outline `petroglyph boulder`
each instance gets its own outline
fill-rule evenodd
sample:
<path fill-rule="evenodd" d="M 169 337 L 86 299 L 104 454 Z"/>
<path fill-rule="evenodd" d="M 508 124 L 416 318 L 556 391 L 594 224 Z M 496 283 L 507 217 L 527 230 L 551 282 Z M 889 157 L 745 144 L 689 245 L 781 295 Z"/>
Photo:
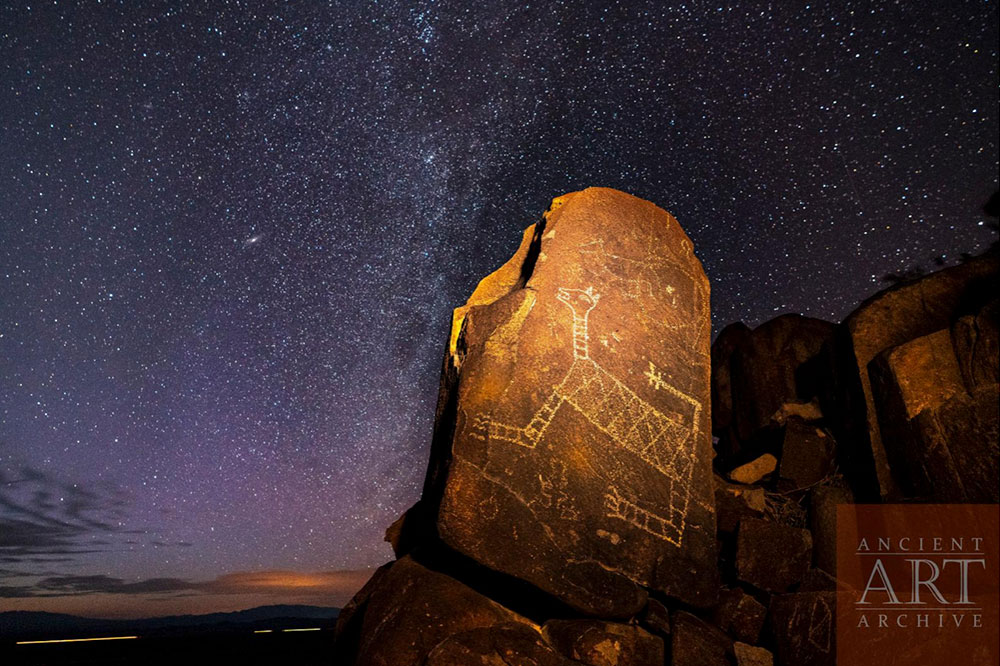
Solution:
<path fill-rule="evenodd" d="M 544 624 L 543 633 L 548 639 L 563 655 L 588 666 L 662 666 L 664 662 L 664 642 L 662 638 L 655 636 L 636 626 L 596 620 L 552 620 Z"/>
<path fill-rule="evenodd" d="M 539 631 L 531 626 L 521 623 L 507 623 L 490 627 L 482 627 L 453 635 L 438 644 L 428 656 L 423 666 L 468 666 L 472 664 L 480 666 L 579 666 L 579 662 L 565 658 L 546 643 Z"/>
<path fill-rule="evenodd" d="M 773 595 L 769 608 L 770 622 L 778 666 L 798 666 L 805 664 L 820 666 L 836 664 L 836 639 L 835 628 L 836 594 L 832 592 L 805 592 L 800 593 Z"/>
<path fill-rule="evenodd" d="M 337 663 L 368 665 L 419 666 L 437 645 L 451 636 L 475 629 L 514 622 L 532 626 L 521 617 L 447 575 L 426 568 L 407 556 L 379 570 L 379 571 L 349 605 L 348 614 L 341 613 L 337 626 Z"/>
<path fill-rule="evenodd" d="M 455 311 L 424 501 L 433 508 L 428 522 L 445 545 L 491 569 L 525 580 L 584 614 L 625 618 L 643 609 L 647 587 L 697 606 L 712 606 L 718 586 L 710 430 L 710 329 L 708 281 L 684 231 L 672 216 L 650 203 L 615 190 L 592 188 L 557 198 L 543 220 L 526 231 L 520 248 L 509 262 L 481 282 L 466 304 Z"/>
<path fill-rule="evenodd" d="M 942 270 L 910 283 L 905 283 L 880 292 L 867 300 L 844 321 L 846 339 L 841 341 L 838 359 L 841 375 L 855 374 L 859 385 L 845 382 L 839 400 L 848 405 L 844 415 L 851 436 L 837 439 L 855 442 L 866 450 L 857 452 L 871 458 L 871 468 L 866 478 L 855 480 L 856 486 L 877 488 L 878 493 L 884 498 L 898 497 L 900 493 L 882 437 L 877 407 L 869 372 L 869 363 L 883 351 L 950 326 L 963 316 L 977 313 L 983 306 L 994 298 L 1000 285 L 1000 255 L 989 253 L 963 264 Z"/>

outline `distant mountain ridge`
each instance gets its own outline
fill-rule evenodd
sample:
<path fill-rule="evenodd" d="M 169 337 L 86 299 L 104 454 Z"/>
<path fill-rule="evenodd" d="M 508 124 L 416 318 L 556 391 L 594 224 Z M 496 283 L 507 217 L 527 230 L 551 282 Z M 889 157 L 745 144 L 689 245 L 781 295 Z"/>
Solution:
<path fill-rule="evenodd" d="M 182 632 L 210 632 L 264 628 L 280 629 L 301 627 L 307 624 L 311 626 L 330 626 L 339 614 L 340 608 L 305 605 L 268 605 L 234 612 L 223 612 L 195 615 L 179 615 L 128 620 L 88 618 L 65 614 L 36 611 L 14 611 L 0 612 L 0 639 L 23 638 L 70 638 L 98 632 L 132 633 L 142 635 Z"/>

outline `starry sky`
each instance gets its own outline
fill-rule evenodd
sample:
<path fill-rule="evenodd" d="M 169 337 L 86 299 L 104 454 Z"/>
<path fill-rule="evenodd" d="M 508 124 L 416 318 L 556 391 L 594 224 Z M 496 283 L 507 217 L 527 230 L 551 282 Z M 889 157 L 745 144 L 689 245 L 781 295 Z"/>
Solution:
<path fill-rule="evenodd" d="M 997 2 L 579 2 L 80 2 L 39 0 L 0 7 L 0 610 L 39 609 L 118 617 L 233 609 L 272 601 L 342 605 L 373 567 L 392 557 L 382 532 L 417 497 L 424 474 L 450 310 L 515 250 L 523 228 L 536 221 L 554 196 L 593 185 L 619 188 L 659 204 L 681 220 L 711 280 L 714 329 L 739 319 L 754 325 L 789 310 L 838 321 L 893 273 L 982 252 L 996 237 L 981 207 L 997 188 Z"/>

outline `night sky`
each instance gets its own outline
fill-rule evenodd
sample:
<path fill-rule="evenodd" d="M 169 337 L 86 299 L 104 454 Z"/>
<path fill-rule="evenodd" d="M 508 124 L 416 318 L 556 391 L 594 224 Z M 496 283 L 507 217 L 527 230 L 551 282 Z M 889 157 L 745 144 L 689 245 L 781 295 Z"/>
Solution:
<path fill-rule="evenodd" d="M 272 601 L 342 605 L 372 567 L 392 557 L 382 532 L 417 497 L 426 467 L 439 372 L 452 307 L 462 303 L 479 279 L 502 263 L 555 196 L 596 184 L 622 189 L 669 209 L 688 232 L 711 280 L 714 330 L 740 318 L 752 326 L 789 310 L 837 321 L 885 283 L 883 275 L 983 251 L 996 238 L 981 207 L 997 187 L 997 2 L 745 3 L 741 5 L 644 3 L 300 2 L 49 2 L 4 4 L 0 12 L 0 609 L 44 609 L 104 616 L 228 610 Z"/>

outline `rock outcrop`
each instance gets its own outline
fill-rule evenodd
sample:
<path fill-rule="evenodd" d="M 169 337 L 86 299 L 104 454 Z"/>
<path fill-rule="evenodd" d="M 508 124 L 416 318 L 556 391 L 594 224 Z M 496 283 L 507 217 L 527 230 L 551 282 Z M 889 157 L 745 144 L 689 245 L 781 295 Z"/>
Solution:
<path fill-rule="evenodd" d="M 446 471 L 428 480 L 423 501 L 434 507 L 428 519 L 444 545 L 492 570 L 526 581 L 582 613 L 602 617 L 628 617 L 643 608 L 647 588 L 698 606 L 712 605 L 717 584 L 711 577 L 689 576 L 715 560 L 715 521 L 711 477 L 708 283 L 687 237 L 672 216 L 649 203 L 613 190 L 595 188 L 557 198 L 543 221 L 527 232 L 520 250 L 504 267 L 482 281 L 464 307 L 456 310 L 446 372 L 456 378 L 442 400 L 455 404 L 437 425 L 441 440 L 433 466 Z"/>
<path fill-rule="evenodd" d="M 901 469 L 894 470 L 882 436 L 877 399 L 872 384 L 868 366 L 879 354 L 944 329 L 949 329 L 964 317 L 978 313 L 999 291 L 1000 255 L 989 253 L 965 263 L 883 291 L 868 299 L 846 319 L 843 325 L 845 333 L 841 338 L 841 376 L 853 375 L 843 383 L 844 390 L 856 392 L 849 400 L 851 407 L 845 411 L 845 441 L 863 449 L 858 457 L 870 459 L 873 466 L 864 482 L 876 489 L 878 498 L 897 499 L 904 495 L 899 482 L 905 486 L 911 479 L 896 478 L 906 473 Z M 989 362 L 990 348 L 988 343 L 983 345 L 983 358 L 977 365 L 984 368 L 995 366 L 996 356 Z"/>
<path fill-rule="evenodd" d="M 708 283 L 687 237 L 672 216 L 651 204 L 614 190 L 594 188 L 557 198 L 541 222 L 528 228 L 514 257 L 480 283 L 466 304 L 456 309 L 445 359 L 429 467 L 422 498 L 386 531 L 398 560 L 380 569 L 340 614 L 336 636 L 337 664 L 453 666 L 468 664 L 570 666 L 836 664 L 835 604 L 846 585 L 837 579 L 837 507 L 857 501 L 998 502 L 998 260 L 995 252 L 872 296 L 841 324 L 787 314 L 753 329 L 740 324 L 725 328 L 709 351 Z"/>
<path fill-rule="evenodd" d="M 437 629 L 410 646 L 443 664 L 459 655 L 496 653 L 498 642 L 534 644 L 532 621 L 544 619 L 536 601 L 560 614 L 578 616 L 546 624 L 541 636 L 546 648 L 582 663 L 655 663 L 663 661 L 663 638 L 617 620 L 646 617 L 662 630 L 670 630 L 666 610 L 658 620 L 648 595 L 707 610 L 716 603 L 719 585 L 712 469 L 709 284 L 687 236 L 673 217 L 652 204 L 614 190 L 593 188 L 555 199 L 542 221 L 526 230 L 520 248 L 507 263 L 480 283 L 466 304 L 456 309 L 444 366 L 434 440 L 422 499 L 386 532 L 399 560 L 357 599 L 341 633 L 354 626 L 357 663 L 379 663 L 367 655 L 373 650 L 395 650 L 393 642 L 373 636 L 403 606 L 418 607 Z M 473 623 L 454 623 L 410 577 L 420 562 L 433 563 L 426 576 L 433 578 L 459 568 L 453 583 L 482 599 Z M 410 595 L 389 606 L 378 595 L 403 567 Z M 496 599 L 536 616 L 495 614 Z M 393 631 L 407 635 L 418 628 L 403 626 Z"/>

